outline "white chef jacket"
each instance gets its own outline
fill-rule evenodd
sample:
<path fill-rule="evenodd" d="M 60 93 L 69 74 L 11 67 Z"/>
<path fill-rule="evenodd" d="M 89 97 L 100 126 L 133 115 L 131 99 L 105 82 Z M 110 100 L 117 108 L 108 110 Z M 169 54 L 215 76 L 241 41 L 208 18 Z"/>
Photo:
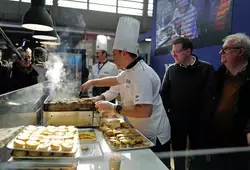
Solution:
<path fill-rule="evenodd" d="M 126 99 L 127 101 L 126 97 L 129 95 L 125 95 L 125 94 L 127 90 L 125 84 L 120 84 L 116 86 L 111 86 L 109 90 L 102 94 L 105 98 L 106 101 L 110 101 L 114 99 L 119 95 L 117 94 L 120 94 L 121 102 L 122 104 L 126 103 Z"/>
<path fill-rule="evenodd" d="M 133 126 L 137 129 L 155 144 L 157 137 L 162 144 L 164 144 L 170 140 L 170 124 L 159 93 L 161 85 L 160 79 L 154 70 L 150 67 L 141 59 L 135 66 L 120 73 L 117 77 L 117 81 L 121 84 L 125 84 L 126 89 L 127 89 L 125 94 L 127 100 L 125 106 L 133 106 L 137 104 L 152 104 L 153 108 L 152 109 L 152 113 L 151 117 L 147 118 L 136 118 L 128 117 L 128 119 Z"/>
<path fill-rule="evenodd" d="M 113 63 L 109 61 L 108 61 L 104 64 L 100 64 L 98 63 L 94 64 L 88 78 L 89 80 L 93 79 L 97 79 L 110 76 L 117 76 L 119 72 L 117 66 Z M 88 90 L 89 96 L 91 96 L 93 95 L 89 93 L 92 92 L 92 87 Z M 102 87 L 100 86 L 95 86 L 98 87 Z"/>
<path fill-rule="evenodd" d="M 117 66 L 113 63 L 109 61 L 105 62 L 107 63 L 101 64 L 97 63 L 93 65 L 92 70 L 89 76 L 89 79 L 97 79 L 110 76 L 114 76 L 118 75 L 119 72 Z"/>
<path fill-rule="evenodd" d="M 188 38 L 193 39 L 197 37 L 198 35 L 198 29 L 196 24 L 197 18 L 197 11 L 195 7 L 191 4 L 190 5 L 188 9 L 185 13 L 180 13 L 178 9 L 178 8 L 175 10 L 173 18 L 179 18 L 174 22 L 176 25 L 180 25 L 181 35 L 185 36 L 186 37 L 190 37 Z"/>

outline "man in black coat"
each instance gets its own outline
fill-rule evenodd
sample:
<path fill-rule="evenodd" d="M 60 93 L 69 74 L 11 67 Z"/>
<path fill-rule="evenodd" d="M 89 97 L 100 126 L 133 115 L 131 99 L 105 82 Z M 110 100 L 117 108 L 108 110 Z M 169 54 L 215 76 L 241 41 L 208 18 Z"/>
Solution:
<path fill-rule="evenodd" d="M 201 129 L 203 136 L 203 141 L 204 147 L 211 148 L 227 148 L 248 146 L 250 143 L 250 67 L 249 63 L 250 51 L 250 38 L 244 34 L 240 33 L 227 36 L 224 40 L 223 48 L 220 50 L 222 66 L 215 72 L 208 88 L 203 117 L 201 123 L 203 127 Z M 211 165 L 210 169 L 234 170 L 237 169 L 246 170 L 250 169 L 248 161 L 250 157 L 249 150 L 248 152 L 220 154 L 211 156 Z"/>
<path fill-rule="evenodd" d="M 167 112 L 169 118 L 171 129 L 171 138 L 173 151 L 180 151 L 186 150 L 187 142 L 187 137 L 189 137 L 190 145 L 190 149 L 199 149 L 199 135 L 200 115 L 202 111 L 202 101 L 204 101 L 205 92 L 205 88 L 213 72 L 213 68 L 211 64 L 201 61 L 192 53 L 193 49 L 193 45 L 191 41 L 186 38 L 181 37 L 176 39 L 173 43 L 172 48 L 172 55 L 175 60 L 174 64 L 170 65 L 165 75 L 162 86 L 161 95 L 165 109 Z M 185 170 L 185 157 L 174 158 L 175 170 Z"/>
<path fill-rule="evenodd" d="M 16 90 L 22 88 L 33 85 L 38 83 L 38 82 L 37 78 L 39 74 L 37 72 L 31 65 L 32 55 L 31 57 L 32 52 L 28 47 L 25 51 L 23 48 L 18 48 L 19 53 L 24 56 L 24 60 L 22 60 L 16 59 L 13 63 L 11 67 L 1 66 L 0 69 L 0 79 L 1 77 L 0 82 L 1 88 L 0 92 L 1 94 Z"/>

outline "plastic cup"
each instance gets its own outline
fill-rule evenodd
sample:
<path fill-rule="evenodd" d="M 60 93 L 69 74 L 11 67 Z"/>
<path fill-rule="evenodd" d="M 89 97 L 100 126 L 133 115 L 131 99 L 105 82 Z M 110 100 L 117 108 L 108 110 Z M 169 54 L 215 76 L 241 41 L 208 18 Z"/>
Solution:
<path fill-rule="evenodd" d="M 121 156 L 118 154 L 111 154 L 109 157 L 109 170 L 120 170 L 121 164 Z"/>

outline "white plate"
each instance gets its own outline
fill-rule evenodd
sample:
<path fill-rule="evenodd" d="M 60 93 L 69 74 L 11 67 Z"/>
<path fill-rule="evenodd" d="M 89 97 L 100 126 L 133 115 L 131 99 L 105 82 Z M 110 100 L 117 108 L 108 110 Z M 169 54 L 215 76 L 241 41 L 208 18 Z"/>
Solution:
<path fill-rule="evenodd" d="M 79 151 L 80 149 L 80 158 L 78 159 L 82 160 L 86 160 L 93 159 L 102 158 L 103 156 L 103 152 L 102 150 L 99 142 L 95 142 L 93 143 L 81 143 L 80 146 Z M 83 146 L 87 146 L 89 148 L 86 150 L 82 150 L 81 147 Z"/>

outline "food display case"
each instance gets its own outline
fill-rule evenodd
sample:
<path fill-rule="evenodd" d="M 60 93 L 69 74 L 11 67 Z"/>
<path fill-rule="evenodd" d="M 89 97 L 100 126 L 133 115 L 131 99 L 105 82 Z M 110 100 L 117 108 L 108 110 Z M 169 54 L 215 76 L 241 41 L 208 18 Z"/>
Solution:
<path fill-rule="evenodd" d="M 0 128 L 7 128 L 26 125 L 37 125 L 41 124 L 41 118 L 43 109 L 43 105 L 44 101 L 47 97 L 49 95 L 49 91 L 47 87 L 48 82 L 43 82 L 38 84 L 24 88 L 4 94 L 0 95 Z"/>

